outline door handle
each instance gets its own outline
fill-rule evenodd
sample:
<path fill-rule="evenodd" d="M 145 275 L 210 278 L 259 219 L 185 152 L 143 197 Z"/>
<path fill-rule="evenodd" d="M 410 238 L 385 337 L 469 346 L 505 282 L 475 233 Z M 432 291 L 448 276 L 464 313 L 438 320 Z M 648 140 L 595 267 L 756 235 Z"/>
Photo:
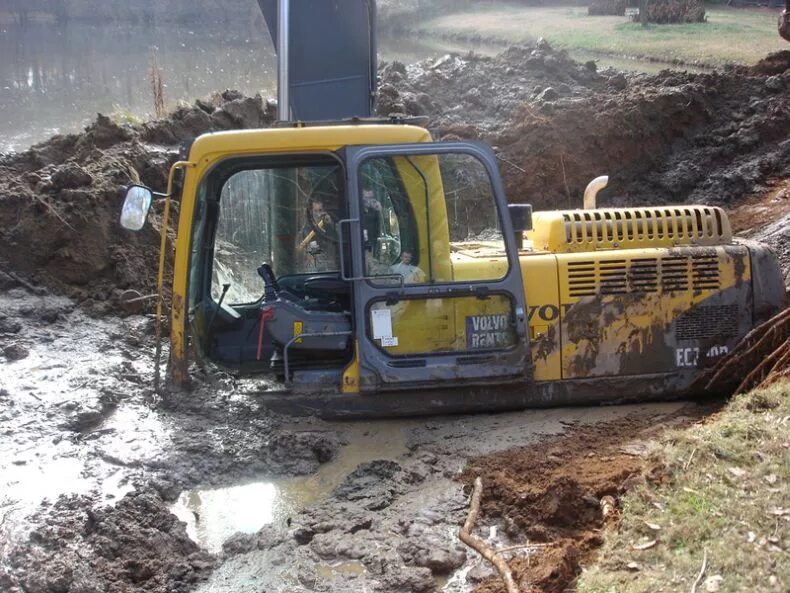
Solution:
<path fill-rule="evenodd" d="M 345 252 L 343 238 L 343 225 L 346 224 L 350 225 L 353 223 L 359 223 L 361 219 L 355 218 L 357 219 L 342 219 L 338 221 L 338 241 L 339 251 L 340 269 L 341 279 L 344 281 L 352 281 L 357 279 L 355 278 L 346 276 L 345 263 Z"/>

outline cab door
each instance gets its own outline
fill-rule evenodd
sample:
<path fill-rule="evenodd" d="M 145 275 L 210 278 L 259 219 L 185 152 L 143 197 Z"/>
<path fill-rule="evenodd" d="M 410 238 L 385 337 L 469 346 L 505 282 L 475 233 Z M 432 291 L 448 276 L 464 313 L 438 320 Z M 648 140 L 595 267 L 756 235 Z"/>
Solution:
<path fill-rule="evenodd" d="M 528 365 L 524 292 L 514 233 L 492 149 L 479 143 L 423 143 L 406 145 L 351 147 L 346 150 L 350 217 L 342 222 L 344 239 L 350 242 L 351 261 L 343 261 L 342 276 L 353 284 L 354 331 L 357 344 L 358 377 L 356 388 L 361 392 L 414 387 L 526 380 Z"/>

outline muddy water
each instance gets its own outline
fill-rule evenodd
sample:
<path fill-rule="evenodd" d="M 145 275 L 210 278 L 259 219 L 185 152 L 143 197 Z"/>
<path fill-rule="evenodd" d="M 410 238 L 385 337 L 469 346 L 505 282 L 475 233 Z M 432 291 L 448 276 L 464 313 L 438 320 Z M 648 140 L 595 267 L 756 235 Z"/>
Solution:
<path fill-rule="evenodd" d="M 348 443 L 335 458 L 310 477 L 263 481 L 215 490 L 197 506 L 189 497 L 209 493 L 207 489 L 183 493 L 177 505 L 179 517 L 195 510 L 203 522 L 206 507 L 233 506 L 233 496 L 242 488 L 250 488 L 248 506 L 234 506 L 235 513 L 256 513 L 255 520 L 240 519 L 232 512 L 211 512 L 211 528 L 192 530 L 193 538 L 216 550 L 238 525 L 253 531 L 253 524 L 268 524 L 280 536 L 241 554 L 230 555 L 199 589 L 200 593 L 250 593 L 261 590 L 316 591 L 385 591 L 434 590 L 449 593 L 467 593 L 490 567 L 458 543 L 457 532 L 469 505 L 461 484 L 453 479 L 470 457 L 519 446 L 538 446 L 543 439 L 563 432 L 569 427 L 613 420 L 634 415 L 663 415 L 675 413 L 683 404 L 671 403 L 628 406 L 542 410 L 488 415 L 464 416 L 349 424 L 320 424 L 339 433 Z M 371 507 L 343 495 L 354 475 L 365 492 L 392 491 L 395 497 Z M 400 469 L 396 479 L 380 481 L 364 462 L 382 459 L 395 461 Z M 500 546 L 512 543 L 494 526 L 481 521 L 478 527 Z M 299 531 L 311 533 L 309 543 L 295 541 Z M 434 567 L 420 580 L 416 576 L 425 565 Z M 411 558 L 402 569 L 404 555 Z"/>
<path fill-rule="evenodd" d="M 181 493 L 177 501 L 171 508 L 172 512 L 187 524 L 187 531 L 194 540 L 211 551 L 220 551 L 224 541 L 236 532 L 253 533 L 268 524 L 285 525 L 288 520 L 302 510 L 325 499 L 360 464 L 380 459 L 395 460 L 406 453 L 407 430 L 416 426 L 419 421 L 380 421 L 382 422 L 332 423 L 331 428 L 341 433 L 347 442 L 333 460 L 320 466 L 316 472 L 308 476 L 256 480 L 221 488 L 198 488 Z M 298 432 L 304 427 L 292 424 L 283 428 Z"/>
<path fill-rule="evenodd" d="M 469 458 L 514 447 L 537 446 L 542 440 L 575 425 L 601 422 L 632 415 L 661 417 L 677 410 L 681 404 L 536 410 L 502 414 L 346 423 L 303 420 L 291 425 L 256 407 L 254 399 L 216 384 L 194 391 L 179 405 L 157 401 L 151 390 L 150 320 L 143 317 L 93 319 L 67 300 L 14 289 L 0 294 L 0 430 L 0 541 L 25 543 L 28 531 L 59 519 L 46 513 L 70 508 L 51 504 L 62 494 L 83 494 L 76 516 L 114 504 L 126 493 L 154 502 L 161 495 L 187 527 L 190 536 L 206 550 L 223 551 L 223 543 L 239 532 L 252 535 L 229 551 L 199 590 L 203 592 L 251 593 L 266 590 L 319 591 L 376 591 L 439 590 L 449 593 L 469 592 L 487 567 L 458 542 L 456 533 L 468 510 L 467 495 L 456 478 Z M 482 521 L 479 528 L 498 544 L 511 544 L 495 526 Z M 135 520 L 125 526 L 140 538 L 149 528 Z M 19 360 L 8 354 L 10 346 L 25 350 Z M 115 506 L 103 515 L 109 520 Z"/>

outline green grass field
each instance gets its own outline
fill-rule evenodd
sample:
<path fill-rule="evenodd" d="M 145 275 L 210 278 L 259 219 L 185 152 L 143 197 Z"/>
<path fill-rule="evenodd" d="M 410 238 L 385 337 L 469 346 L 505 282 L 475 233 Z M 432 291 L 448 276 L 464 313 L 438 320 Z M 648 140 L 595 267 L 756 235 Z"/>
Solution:
<path fill-rule="evenodd" d="M 651 25 L 646 29 L 624 17 L 588 17 L 586 7 L 536 8 L 504 5 L 478 7 L 472 11 L 447 15 L 426 21 L 417 30 L 422 34 L 427 34 L 509 44 L 530 41 L 543 37 L 555 46 L 605 56 L 622 56 L 655 59 L 667 62 L 678 60 L 693 64 L 722 65 L 730 63 L 752 64 L 772 52 L 790 47 L 775 31 L 779 10 L 711 8 L 707 10 L 708 21 L 704 23 L 668 25 Z"/>

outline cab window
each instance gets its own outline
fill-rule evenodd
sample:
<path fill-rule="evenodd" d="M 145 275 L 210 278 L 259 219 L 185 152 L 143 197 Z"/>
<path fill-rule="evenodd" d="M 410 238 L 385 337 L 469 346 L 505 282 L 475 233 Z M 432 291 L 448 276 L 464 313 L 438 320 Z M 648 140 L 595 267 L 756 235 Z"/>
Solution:
<path fill-rule="evenodd" d="M 224 302 L 231 305 L 255 302 L 262 297 L 263 284 L 257 269 L 264 264 L 270 266 L 276 277 L 339 273 L 338 221 L 342 218 L 343 202 L 343 172 L 341 164 L 332 157 L 312 158 L 306 162 L 268 165 L 247 163 L 227 172 L 217 184 L 216 208 L 218 208 L 213 246 L 210 292 L 213 300 L 218 301 L 225 285 L 229 285 Z"/>
<path fill-rule="evenodd" d="M 421 155 L 371 158 L 364 161 L 359 170 L 362 239 L 365 252 L 365 274 L 375 284 L 422 284 L 498 280 L 506 275 L 508 267 L 493 189 L 485 165 L 471 154 Z"/>

